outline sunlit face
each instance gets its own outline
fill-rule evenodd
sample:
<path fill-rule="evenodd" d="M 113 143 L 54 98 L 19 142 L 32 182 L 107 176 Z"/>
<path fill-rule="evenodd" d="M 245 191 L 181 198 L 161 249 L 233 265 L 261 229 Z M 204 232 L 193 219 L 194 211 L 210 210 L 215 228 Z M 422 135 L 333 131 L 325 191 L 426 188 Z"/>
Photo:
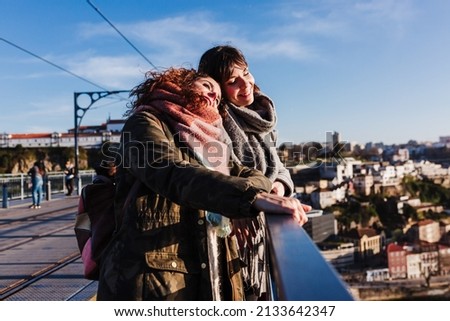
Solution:
<path fill-rule="evenodd" d="M 255 83 L 253 75 L 249 71 L 248 67 L 244 67 L 235 65 L 233 69 L 232 73 L 229 79 L 225 82 L 223 86 L 224 94 L 229 101 L 237 106 L 242 107 L 247 106 L 253 103 L 254 99 L 254 83 Z"/>
<path fill-rule="evenodd" d="M 193 88 L 194 92 L 199 93 L 203 97 L 204 97 L 207 103 L 207 106 L 217 110 L 221 100 L 221 90 L 219 84 L 215 80 L 210 77 L 201 77 L 193 82 Z"/>

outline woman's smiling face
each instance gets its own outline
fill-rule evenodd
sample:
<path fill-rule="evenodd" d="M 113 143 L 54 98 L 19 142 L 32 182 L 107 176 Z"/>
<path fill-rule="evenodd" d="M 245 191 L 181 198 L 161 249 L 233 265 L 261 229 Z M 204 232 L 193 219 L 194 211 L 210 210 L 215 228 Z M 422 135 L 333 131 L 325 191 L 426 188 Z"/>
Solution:
<path fill-rule="evenodd" d="M 253 75 L 249 71 L 248 66 L 241 66 L 235 65 L 232 71 L 230 78 L 224 82 L 223 87 L 224 92 L 226 99 L 235 105 L 241 107 L 247 106 L 253 103 L 254 99 L 254 87 L 255 81 Z"/>

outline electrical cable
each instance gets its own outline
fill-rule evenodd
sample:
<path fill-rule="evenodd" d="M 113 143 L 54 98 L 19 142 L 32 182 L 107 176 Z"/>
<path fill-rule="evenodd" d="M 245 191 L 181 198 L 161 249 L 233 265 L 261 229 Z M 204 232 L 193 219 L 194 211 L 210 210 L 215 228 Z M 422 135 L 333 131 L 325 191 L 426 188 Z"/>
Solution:
<path fill-rule="evenodd" d="M 90 84 L 105 91 L 109 91 L 108 90 L 101 86 L 89 80 L 70 71 L 34 53 L 12 42 L 1 37 L 0 36 L 0 40 L 1 40 L 14 47 L 47 63 L 73 76 Z"/>
<path fill-rule="evenodd" d="M 87 0 L 88 4 L 108 23 L 130 46 L 137 52 L 141 55 L 140 56 L 144 58 L 151 66 L 157 70 L 158 69 L 148 58 L 144 56 L 142 52 L 133 45 L 108 19 L 100 12 L 98 8 L 94 6 L 90 0 Z"/>

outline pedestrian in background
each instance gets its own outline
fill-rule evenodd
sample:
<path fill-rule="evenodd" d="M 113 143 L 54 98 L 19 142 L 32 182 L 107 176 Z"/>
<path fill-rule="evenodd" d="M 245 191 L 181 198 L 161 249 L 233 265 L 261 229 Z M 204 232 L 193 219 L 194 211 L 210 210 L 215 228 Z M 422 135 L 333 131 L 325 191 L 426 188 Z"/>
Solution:
<path fill-rule="evenodd" d="M 42 161 L 36 161 L 33 165 L 33 167 L 29 169 L 28 174 L 31 178 L 32 199 L 32 203 L 29 207 L 33 209 L 40 208 L 41 202 L 43 198 L 43 187 L 45 172 L 45 167 Z"/>
<path fill-rule="evenodd" d="M 74 165 L 69 161 L 67 161 L 66 164 L 65 171 L 64 169 L 65 179 L 65 183 L 67 190 L 67 194 L 65 195 L 69 196 L 73 193 L 74 187 L 74 180 L 75 174 Z"/>

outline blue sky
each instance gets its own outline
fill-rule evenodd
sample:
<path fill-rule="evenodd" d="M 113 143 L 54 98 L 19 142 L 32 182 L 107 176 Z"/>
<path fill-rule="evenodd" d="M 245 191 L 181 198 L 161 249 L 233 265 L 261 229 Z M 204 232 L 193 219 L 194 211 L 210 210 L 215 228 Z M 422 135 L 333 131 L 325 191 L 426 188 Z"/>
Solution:
<path fill-rule="evenodd" d="M 201 54 L 212 46 L 226 43 L 239 47 L 245 54 L 258 84 L 274 101 L 277 109 L 279 142 L 303 143 L 313 141 L 325 141 L 327 132 L 338 131 L 343 141 L 358 142 L 383 142 L 387 144 L 402 144 L 412 139 L 419 141 L 437 141 L 440 136 L 450 136 L 450 1 L 442 0 L 279 0 L 227 1 L 167 0 L 163 1 L 137 0 L 94 0 L 90 1 L 147 59 L 143 57 L 131 46 L 84 0 L 0 0 L 0 133 L 65 132 L 74 126 L 74 92 L 87 92 L 103 90 L 129 90 L 144 79 L 144 72 L 152 68 L 147 60 L 160 69 L 172 66 L 196 67 Z M 101 99 L 83 117 L 82 126 L 103 123 L 108 117 L 121 119 L 127 100 Z M 12 43 L 97 85 L 82 80 L 14 47 Z"/>

